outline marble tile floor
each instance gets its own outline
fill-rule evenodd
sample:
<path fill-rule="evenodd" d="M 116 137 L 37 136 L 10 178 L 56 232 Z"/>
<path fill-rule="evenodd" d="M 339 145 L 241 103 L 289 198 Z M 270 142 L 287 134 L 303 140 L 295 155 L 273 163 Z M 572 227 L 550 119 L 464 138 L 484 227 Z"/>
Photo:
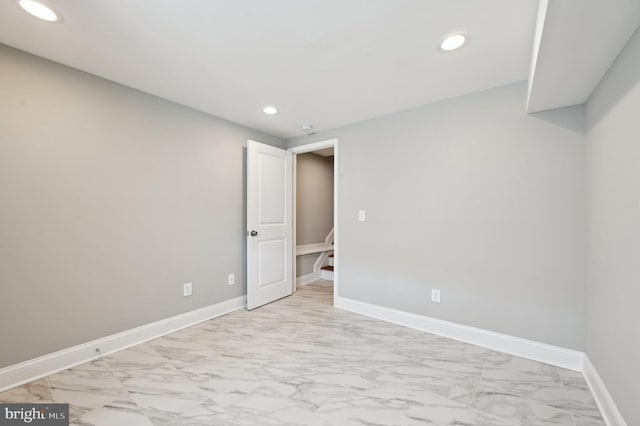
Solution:
<path fill-rule="evenodd" d="M 300 288 L 294 295 L 250 312 L 243 309 L 50 376 L 0 394 L 0 402 L 69 402 L 72 425 L 144 426 L 149 425 L 361 425 L 586 426 L 605 425 L 581 374 L 395 325 L 332 308 L 332 282 L 320 281 Z"/>

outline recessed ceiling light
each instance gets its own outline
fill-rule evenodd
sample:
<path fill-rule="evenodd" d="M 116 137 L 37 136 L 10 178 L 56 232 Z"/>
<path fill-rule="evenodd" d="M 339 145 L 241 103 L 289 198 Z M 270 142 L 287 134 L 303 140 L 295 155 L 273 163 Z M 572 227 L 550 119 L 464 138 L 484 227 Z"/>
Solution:
<path fill-rule="evenodd" d="M 20 7 L 25 11 L 35 17 L 49 22 L 59 22 L 61 18 L 54 10 L 47 6 L 37 1 L 31 0 L 20 0 L 19 3 Z"/>
<path fill-rule="evenodd" d="M 313 126 L 310 124 L 305 124 L 301 126 L 300 125 L 301 130 L 305 131 L 309 131 L 313 129 Z"/>
<path fill-rule="evenodd" d="M 461 33 L 457 33 L 448 36 L 443 39 L 440 44 L 440 50 L 447 52 L 453 51 L 458 49 L 462 47 L 466 43 L 467 39 L 466 35 Z"/>
<path fill-rule="evenodd" d="M 265 106 L 263 110 L 264 113 L 268 115 L 274 115 L 278 113 L 278 109 L 273 106 Z"/>

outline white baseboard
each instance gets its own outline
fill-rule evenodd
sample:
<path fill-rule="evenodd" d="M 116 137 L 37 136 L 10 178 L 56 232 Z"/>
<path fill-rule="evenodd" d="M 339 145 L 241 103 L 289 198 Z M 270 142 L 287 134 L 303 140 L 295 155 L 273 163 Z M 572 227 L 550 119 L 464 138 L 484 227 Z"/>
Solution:
<path fill-rule="evenodd" d="M 334 271 L 321 270 L 321 278 L 325 280 L 333 281 L 334 279 Z"/>
<path fill-rule="evenodd" d="M 320 273 L 318 272 L 314 272 L 312 273 L 300 276 L 296 278 L 296 282 L 297 286 L 303 286 L 310 283 L 320 279 L 321 277 Z"/>
<path fill-rule="evenodd" d="M 32 381 L 54 373 L 153 339 L 196 324 L 231 312 L 246 307 L 246 295 L 232 299 L 154 322 L 62 350 L 0 369 L 0 392 Z M 100 353 L 96 352 L 96 348 L 100 348 Z"/>
<path fill-rule="evenodd" d="M 335 306 L 345 310 L 426 332 L 572 370 L 583 372 L 586 381 L 608 426 L 627 426 L 616 405 L 594 366 L 586 355 L 581 352 L 428 317 L 421 315 L 397 310 L 338 296 L 335 300 Z M 161 320 L 65 349 L 0 369 L 0 392 L 95 359 L 237 310 L 246 306 L 246 296 L 236 298 Z M 298 278 L 298 285 L 303 285 L 320 278 L 313 273 Z M 96 353 L 96 348 L 100 348 L 100 353 Z"/>
<path fill-rule="evenodd" d="M 601 378 L 587 355 L 585 355 L 584 364 L 584 377 L 594 397 L 607 426 L 626 426 L 626 423 L 616 405 L 613 399 Z"/>
<path fill-rule="evenodd" d="M 334 303 L 336 307 L 356 313 L 437 335 L 522 357 L 575 371 L 583 372 L 584 353 L 577 351 L 485 330 L 425 316 L 371 304 L 343 297 L 337 297 Z"/>

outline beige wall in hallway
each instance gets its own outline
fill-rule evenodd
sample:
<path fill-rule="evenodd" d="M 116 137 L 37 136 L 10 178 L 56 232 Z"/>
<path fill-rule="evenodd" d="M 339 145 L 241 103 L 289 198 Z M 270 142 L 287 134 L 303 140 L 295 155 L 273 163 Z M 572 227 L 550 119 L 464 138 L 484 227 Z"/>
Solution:
<path fill-rule="evenodd" d="M 325 157 L 312 153 L 306 153 L 297 155 L 296 200 L 297 215 L 296 220 L 296 237 L 298 245 L 323 242 L 333 227 L 334 203 L 334 178 L 333 157 Z M 297 276 L 305 275 L 313 272 L 313 265 L 319 254 L 310 254 L 297 257 L 297 265 L 296 272 Z"/>
<path fill-rule="evenodd" d="M 296 199 L 297 219 L 296 234 L 297 244 L 307 244 L 323 242 L 333 227 L 333 209 L 334 203 L 333 184 L 334 180 L 333 171 L 333 157 L 324 157 L 311 153 L 297 155 Z"/>

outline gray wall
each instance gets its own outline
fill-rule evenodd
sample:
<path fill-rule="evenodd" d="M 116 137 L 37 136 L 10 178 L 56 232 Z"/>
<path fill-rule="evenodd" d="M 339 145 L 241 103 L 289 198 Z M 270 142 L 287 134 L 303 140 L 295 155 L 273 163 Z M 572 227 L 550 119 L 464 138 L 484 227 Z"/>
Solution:
<path fill-rule="evenodd" d="M 589 189 L 589 269 L 587 291 L 587 330 L 586 345 L 587 353 L 614 398 L 628 425 L 640 425 L 640 408 L 637 403 L 640 393 L 640 147 L 640 33 L 636 32 L 589 100 L 586 107 L 587 124 Z"/>
<path fill-rule="evenodd" d="M 244 146 L 249 138 L 283 147 L 282 140 L 0 45 L 0 282 L 3 290 L 0 299 L 0 367 L 157 320 L 245 294 L 245 265 Z M 193 282 L 193 297 L 182 297 L 182 283 Z M 236 273 L 236 286 L 226 286 L 227 273 Z M 6 326 L 20 321 L 20 327 Z"/>
<path fill-rule="evenodd" d="M 297 155 L 296 200 L 297 217 L 296 235 L 297 245 L 323 242 L 333 227 L 333 157 L 324 157 L 311 153 Z M 313 265 L 318 258 L 319 254 L 309 254 L 297 257 L 296 276 L 302 276 L 313 272 Z"/>
<path fill-rule="evenodd" d="M 520 83 L 443 102 L 306 137 L 287 140 L 288 147 L 335 137 L 339 138 L 339 200 L 340 296 L 571 348 L 584 349 L 585 222 L 586 192 L 583 108 L 574 107 L 533 115 L 525 114 L 526 84 Z M 442 290 L 442 304 L 430 303 L 430 288 Z M 357 222 L 357 210 L 367 210 L 367 222 Z"/>

